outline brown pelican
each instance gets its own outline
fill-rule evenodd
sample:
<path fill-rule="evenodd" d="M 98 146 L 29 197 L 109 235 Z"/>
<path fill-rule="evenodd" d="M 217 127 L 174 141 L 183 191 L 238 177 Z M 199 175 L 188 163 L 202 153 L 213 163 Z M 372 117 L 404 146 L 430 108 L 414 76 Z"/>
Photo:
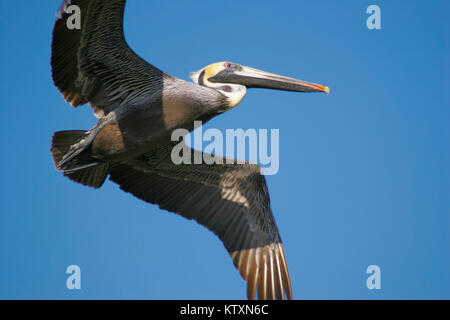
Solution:
<path fill-rule="evenodd" d="M 194 120 L 206 121 L 238 105 L 246 93 L 246 88 L 267 88 L 290 91 L 309 92 L 328 92 L 328 87 L 265 72 L 229 62 L 214 63 L 192 74 L 194 84 L 168 75 L 137 56 L 126 43 L 123 32 L 123 19 L 125 0 L 67 0 L 62 5 L 53 32 L 51 67 L 54 83 L 66 100 L 76 107 L 89 102 L 99 120 L 89 131 L 61 131 L 54 134 L 51 148 L 56 168 L 73 181 L 96 188 L 100 187 L 108 176 L 124 190 L 143 200 L 202 224 L 215 233 L 223 242 L 240 274 L 247 283 L 247 298 L 272 299 L 292 299 L 292 290 L 282 243 L 271 209 L 266 181 L 257 164 L 247 162 L 243 164 L 225 164 L 175 165 L 171 160 L 171 133 L 179 127 L 192 131 Z M 81 14 L 81 28 L 72 30 L 67 27 L 67 20 L 72 16 L 66 8 L 72 5 L 78 6 Z"/>

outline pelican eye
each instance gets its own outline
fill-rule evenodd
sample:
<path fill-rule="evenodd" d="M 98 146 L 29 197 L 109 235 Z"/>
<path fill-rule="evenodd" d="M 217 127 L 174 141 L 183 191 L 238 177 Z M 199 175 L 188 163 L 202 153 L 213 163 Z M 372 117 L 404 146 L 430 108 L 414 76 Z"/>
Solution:
<path fill-rule="evenodd" d="M 224 66 L 226 71 L 238 71 L 242 70 L 242 66 L 241 65 L 229 62 L 226 62 L 222 65 Z"/>

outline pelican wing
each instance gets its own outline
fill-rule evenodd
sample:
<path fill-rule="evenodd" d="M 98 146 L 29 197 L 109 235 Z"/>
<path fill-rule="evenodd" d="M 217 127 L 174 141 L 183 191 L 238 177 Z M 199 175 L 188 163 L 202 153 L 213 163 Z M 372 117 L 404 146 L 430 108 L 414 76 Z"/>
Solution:
<path fill-rule="evenodd" d="M 257 292 L 259 299 L 292 299 L 291 285 L 283 248 L 276 224 L 270 206 L 270 200 L 264 176 L 260 172 L 260 167 L 256 164 L 218 164 L 218 159 L 224 162 L 225 158 L 215 157 L 215 164 L 187 164 L 175 165 L 171 160 L 171 145 L 146 154 L 133 162 L 112 165 L 110 179 L 120 185 L 121 189 L 132 194 L 141 199 L 153 204 L 158 204 L 160 208 L 179 214 L 186 218 L 195 220 L 215 233 L 224 243 L 242 277 L 248 282 L 247 293 L 249 299 L 254 299 Z M 192 151 L 192 159 L 203 156 L 202 152 Z"/>
<path fill-rule="evenodd" d="M 53 81 L 63 95 L 66 101 L 71 103 L 74 107 L 90 102 L 96 111 L 102 111 L 106 112 L 121 104 L 132 101 L 137 98 L 148 95 L 161 88 L 162 84 L 162 76 L 168 76 L 155 67 L 149 64 L 134 53 L 127 44 L 123 32 L 123 20 L 125 0 L 65 0 L 61 7 L 53 30 L 52 53 L 51 61 Z M 76 24 L 77 18 L 81 22 L 78 30 Z"/>

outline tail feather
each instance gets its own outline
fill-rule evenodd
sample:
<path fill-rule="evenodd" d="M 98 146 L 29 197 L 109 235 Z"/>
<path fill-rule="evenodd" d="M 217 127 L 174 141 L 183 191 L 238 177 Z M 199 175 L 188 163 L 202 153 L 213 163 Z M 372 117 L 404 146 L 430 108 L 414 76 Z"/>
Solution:
<path fill-rule="evenodd" d="M 89 186 L 96 188 L 100 188 L 102 186 L 108 175 L 109 167 L 108 163 L 103 162 L 96 166 L 78 170 L 77 171 L 67 172 L 63 171 L 64 175 L 76 182 L 80 183 L 84 185 Z"/>
<path fill-rule="evenodd" d="M 92 158 L 89 154 L 89 152 L 83 148 L 76 150 L 70 147 L 81 141 L 85 135 L 86 131 L 80 130 L 74 130 L 70 131 L 65 131 L 55 132 L 53 136 L 51 151 L 53 156 L 53 160 L 57 169 L 63 172 L 63 174 L 72 180 L 79 183 L 96 188 L 101 187 L 107 177 L 109 170 L 109 163 L 100 161 Z M 66 156 L 70 153 L 69 157 Z"/>
<path fill-rule="evenodd" d="M 86 131 L 84 130 L 73 130 L 71 131 L 63 131 L 55 132 L 52 139 L 52 145 L 51 150 L 53 157 L 54 162 L 56 167 L 60 170 L 60 166 L 59 165 L 64 156 L 68 153 L 72 145 L 81 139 L 85 135 Z"/>

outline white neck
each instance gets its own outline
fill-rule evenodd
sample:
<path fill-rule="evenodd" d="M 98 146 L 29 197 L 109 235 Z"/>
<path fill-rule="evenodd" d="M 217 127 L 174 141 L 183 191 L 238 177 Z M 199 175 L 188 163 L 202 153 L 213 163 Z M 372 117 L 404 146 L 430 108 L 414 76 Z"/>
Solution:
<path fill-rule="evenodd" d="M 212 88 L 218 91 L 227 97 L 228 102 L 230 109 L 238 105 L 246 94 L 246 87 L 242 85 L 230 83 L 216 83 L 211 82 L 206 79 L 199 80 L 200 72 L 195 72 L 191 74 L 191 79 L 196 83 L 207 87 Z"/>

